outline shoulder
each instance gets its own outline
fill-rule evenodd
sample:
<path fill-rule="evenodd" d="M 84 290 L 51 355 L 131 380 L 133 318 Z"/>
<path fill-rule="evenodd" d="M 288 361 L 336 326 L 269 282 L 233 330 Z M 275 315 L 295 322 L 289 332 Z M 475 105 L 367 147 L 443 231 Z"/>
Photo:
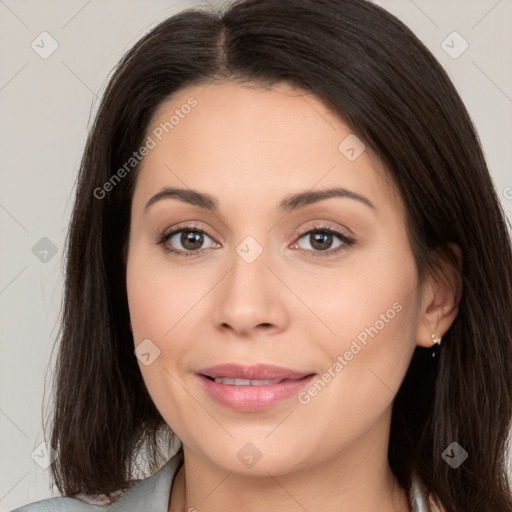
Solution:
<path fill-rule="evenodd" d="M 88 502 L 76 498 L 62 497 L 51 498 L 24 505 L 11 511 L 12 512 L 139 512 L 143 510 L 150 512 L 167 512 L 170 493 L 172 482 L 183 461 L 183 452 L 178 452 L 155 474 L 141 481 L 126 491 L 113 503 L 108 502 L 102 505 L 96 504 L 88 500 Z"/>
<path fill-rule="evenodd" d="M 105 510 L 105 507 L 90 504 L 73 498 L 61 497 L 57 497 L 27 504 L 15 509 L 11 512 L 59 512 L 63 511 L 84 512 L 91 512 L 97 510 Z"/>

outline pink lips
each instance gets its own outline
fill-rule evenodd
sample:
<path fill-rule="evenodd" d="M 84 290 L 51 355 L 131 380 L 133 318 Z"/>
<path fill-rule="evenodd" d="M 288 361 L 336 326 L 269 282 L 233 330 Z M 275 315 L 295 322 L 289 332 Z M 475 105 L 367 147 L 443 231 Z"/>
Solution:
<path fill-rule="evenodd" d="M 310 372 L 302 372 L 272 365 L 264 365 L 246 366 L 235 364 L 224 364 L 198 370 L 197 374 L 211 398 L 223 405 L 240 411 L 253 412 L 269 408 L 283 400 L 299 393 L 313 378 L 314 374 Z M 224 382 L 217 382 L 213 379 L 228 379 L 228 383 Z M 241 385 L 235 385 L 234 379 Z M 261 381 L 274 381 L 267 383 Z"/>

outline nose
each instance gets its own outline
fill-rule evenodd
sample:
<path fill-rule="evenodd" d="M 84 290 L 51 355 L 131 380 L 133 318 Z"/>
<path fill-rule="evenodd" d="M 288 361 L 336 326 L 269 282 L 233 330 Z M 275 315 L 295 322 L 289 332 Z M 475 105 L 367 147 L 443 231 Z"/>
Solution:
<path fill-rule="evenodd" d="M 264 331 L 268 334 L 275 334 L 286 329 L 289 321 L 289 316 L 286 306 L 286 287 L 277 276 L 266 250 L 261 253 L 254 261 L 245 258 L 238 253 L 234 254 L 232 267 L 216 288 L 215 293 L 213 319 L 217 328 L 226 331 L 230 331 L 242 337 L 249 337 L 257 335 L 259 331 Z"/>

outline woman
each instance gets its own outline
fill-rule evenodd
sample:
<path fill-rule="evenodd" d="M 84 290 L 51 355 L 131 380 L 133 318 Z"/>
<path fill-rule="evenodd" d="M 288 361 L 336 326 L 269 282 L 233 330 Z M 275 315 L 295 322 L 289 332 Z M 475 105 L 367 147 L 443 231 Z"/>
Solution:
<path fill-rule="evenodd" d="M 50 444 L 57 453 L 51 469 L 62 497 L 31 504 L 18 510 L 95 510 L 94 502 L 110 510 L 200 511 L 259 510 L 414 511 L 512 511 L 512 499 L 505 467 L 505 446 L 511 419 L 512 352 L 511 348 L 512 258 L 509 235 L 475 130 L 463 104 L 442 67 L 410 30 L 386 11 L 363 0 L 241 0 L 219 11 L 189 10 L 172 17 L 155 28 L 129 51 L 110 80 L 85 150 L 69 236 L 65 300 Z M 141 458 L 153 476 L 135 479 Z"/>

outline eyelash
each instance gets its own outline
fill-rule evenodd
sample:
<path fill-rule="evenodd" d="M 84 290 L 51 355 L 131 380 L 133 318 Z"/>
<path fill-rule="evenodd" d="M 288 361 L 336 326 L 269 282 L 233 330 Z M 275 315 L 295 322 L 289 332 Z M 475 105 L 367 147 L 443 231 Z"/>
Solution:
<path fill-rule="evenodd" d="M 299 237 L 296 243 L 306 235 L 317 233 L 328 233 L 334 235 L 340 239 L 342 243 L 339 247 L 333 250 L 325 251 L 311 250 L 301 249 L 307 254 L 314 258 L 319 257 L 327 257 L 332 256 L 355 245 L 356 241 L 348 236 L 340 230 L 334 227 L 316 226 L 310 229 L 299 231 Z M 184 231 L 189 231 L 203 234 L 211 238 L 206 232 L 197 226 L 193 225 L 188 225 L 184 226 L 180 226 L 168 233 L 164 232 L 158 235 L 158 239 L 156 244 L 161 246 L 164 252 L 174 254 L 180 257 L 192 257 L 196 256 L 204 249 L 200 249 L 195 251 L 186 251 L 174 249 L 166 245 L 166 242 L 175 235 Z"/>

